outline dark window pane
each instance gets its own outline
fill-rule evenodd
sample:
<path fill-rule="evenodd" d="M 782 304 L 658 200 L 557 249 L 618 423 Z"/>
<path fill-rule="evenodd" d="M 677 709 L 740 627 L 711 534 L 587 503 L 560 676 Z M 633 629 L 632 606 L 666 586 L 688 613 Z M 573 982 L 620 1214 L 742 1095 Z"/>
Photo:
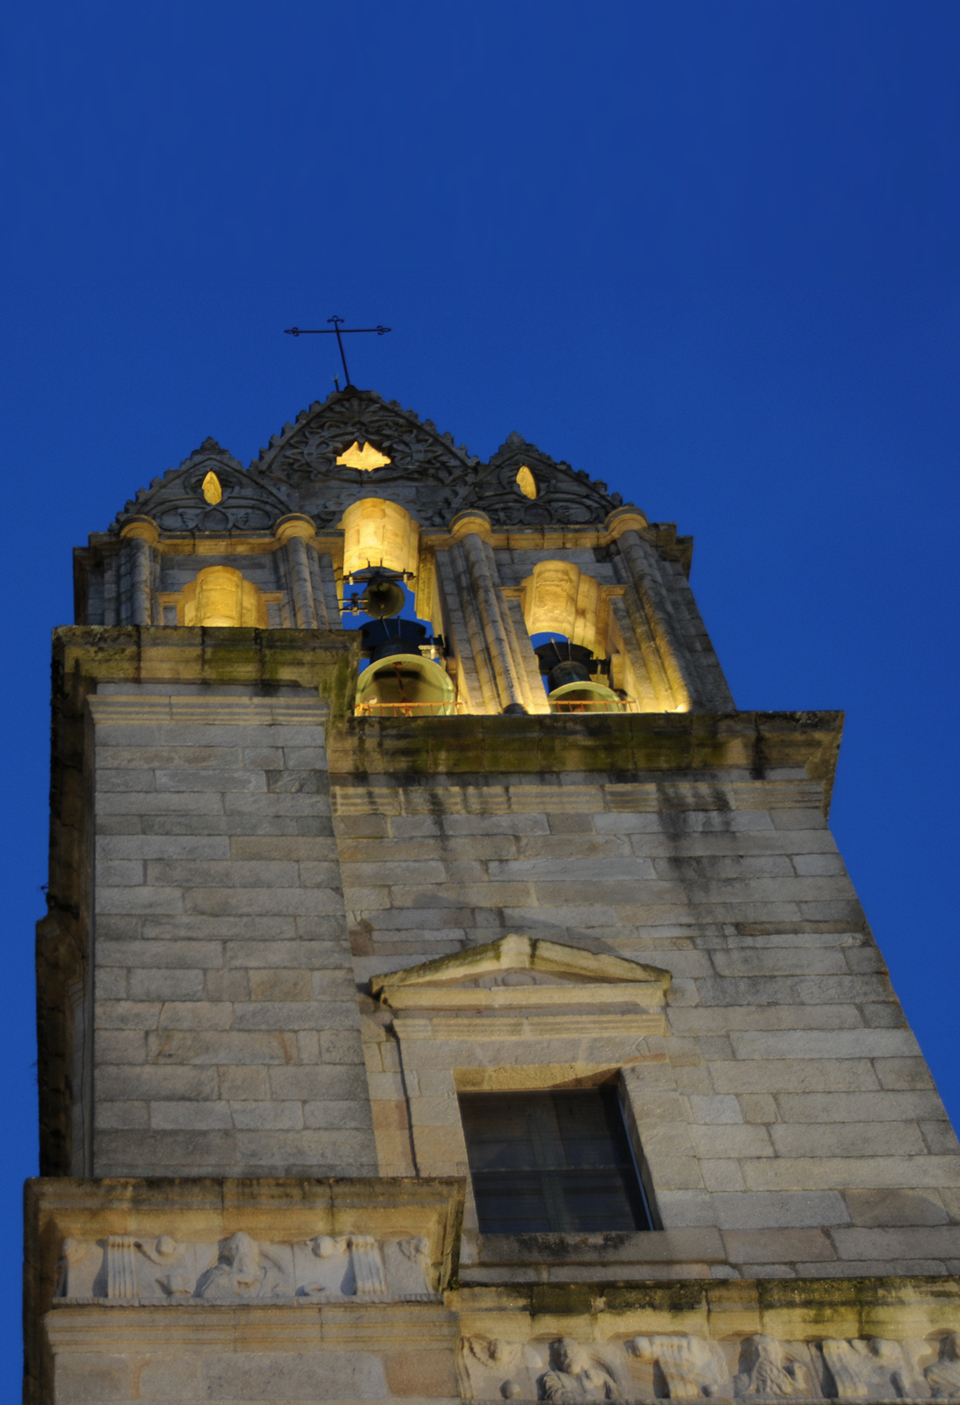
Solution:
<path fill-rule="evenodd" d="M 462 1095 L 460 1102 L 473 1188 L 482 1233 L 579 1232 L 647 1229 L 651 1227 L 615 1089 L 607 1088 L 556 1092 Z"/>

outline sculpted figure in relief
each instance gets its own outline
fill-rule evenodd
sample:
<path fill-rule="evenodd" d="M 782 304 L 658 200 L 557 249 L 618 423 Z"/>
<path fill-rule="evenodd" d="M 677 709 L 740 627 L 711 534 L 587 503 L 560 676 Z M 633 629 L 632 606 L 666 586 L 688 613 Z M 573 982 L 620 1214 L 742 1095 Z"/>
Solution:
<path fill-rule="evenodd" d="M 429 1237 L 422 1235 L 384 1243 L 382 1248 L 385 1258 L 389 1260 L 387 1276 L 393 1291 L 403 1296 L 432 1297 L 434 1286 Z"/>
<path fill-rule="evenodd" d="M 590 1355 L 574 1338 L 564 1337 L 552 1343 L 552 1356 L 555 1369 L 544 1374 L 540 1382 L 540 1395 L 542 1399 L 564 1405 L 572 1405 L 576 1402 L 588 1401 L 618 1400 L 623 1398 L 623 1393 L 610 1371 L 594 1356 Z"/>
<path fill-rule="evenodd" d="M 933 1399 L 960 1399 L 960 1335 L 956 1332 L 948 1332 L 941 1340 L 938 1360 L 927 1367 L 924 1374 Z"/>
<path fill-rule="evenodd" d="M 161 1235 L 155 1240 L 137 1240 L 137 1247 L 150 1262 L 167 1271 L 156 1276 L 156 1284 L 167 1297 L 192 1297 L 194 1292 L 195 1274 L 183 1261 L 187 1246 L 166 1235 Z"/>
<path fill-rule="evenodd" d="M 474 1399 L 489 1399 L 499 1396 L 505 1399 L 535 1399 L 537 1395 L 536 1379 L 544 1364 L 535 1347 L 506 1341 L 498 1338 L 469 1337 L 463 1340 L 461 1359 L 462 1372 L 466 1379 L 464 1393 Z"/>
<path fill-rule="evenodd" d="M 268 1296 L 275 1285 L 266 1262 L 263 1263 L 259 1244 L 241 1230 L 220 1243 L 217 1264 L 204 1273 L 197 1284 L 196 1297 L 209 1302 L 224 1302 Z"/>
<path fill-rule="evenodd" d="M 416 1236 L 406 1239 L 397 1241 L 397 1245 L 401 1253 L 411 1262 L 416 1264 L 426 1271 L 430 1267 L 429 1246 L 429 1239 L 425 1236 Z"/>
<path fill-rule="evenodd" d="M 387 1281 L 381 1243 L 372 1236 L 351 1235 L 334 1238 L 325 1234 L 306 1242 L 313 1257 L 321 1261 L 309 1276 L 315 1280 L 302 1284 L 297 1290 L 299 1296 L 317 1296 L 324 1294 L 350 1296 L 386 1295 L 389 1291 Z"/>
<path fill-rule="evenodd" d="M 627 1349 L 638 1359 L 652 1362 L 659 1366 L 671 1399 L 690 1399 L 727 1395 L 731 1393 L 728 1370 L 722 1349 L 717 1344 L 689 1335 L 658 1335 L 651 1337 L 637 1337 L 627 1343 Z"/>
<path fill-rule="evenodd" d="M 295 1249 L 295 1269 L 298 1283 L 297 1296 L 318 1297 L 323 1294 L 339 1295 L 345 1292 L 345 1282 L 348 1264 L 346 1257 L 349 1245 L 349 1236 L 334 1237 L 327 1235 L 321 1235 L 305 1242 L 303 1247 L 309 1251 L 308 1268 L 304 1268 L 299 1257 L 301 1245 Z M 321 1261 L 316 1265 L 312 1264 L 314 1259 Z M 300 1263 L 300 1271 L 296 1269 Z"/>
<path fill-rule="evenodd" d="M 745 1397 L 816 1397 L 821 1393 L 814 1383 L 809 1367 L 786 1349 L 785 1345 L 772 1337 L 760 1334 L 746 1339 L 741 1346 L 741 1370 L 734 1379 L 735 1394 Z"/>
<path fill-rule="evenodd" d="M 845 1399 L 924 1397 L 923 1385 L 914 1380 L 914 1375 L 900 1343 L 876 1338 L 866 1340 L 824 1340 L 821 1344 L 824 1359 L 834 1380 L 838 1398 Z"/>
<path fill-rule="evenodd" d="M 67 1237 L 63 1242 L 59 1264 L 59 1278 L 57 1292 L 57 1297 L 75 1297 L 80 1296 L 76 1279 L 77 1268 L 87 1257 L 89 1250 L 93 1247 L 90 1243 Z"/>

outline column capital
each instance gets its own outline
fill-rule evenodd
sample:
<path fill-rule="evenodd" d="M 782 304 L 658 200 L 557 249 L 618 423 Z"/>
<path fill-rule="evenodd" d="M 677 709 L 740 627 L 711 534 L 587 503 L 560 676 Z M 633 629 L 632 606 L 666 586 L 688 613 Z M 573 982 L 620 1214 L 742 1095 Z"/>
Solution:
<path fill-rule="evenodd" d="M 449 529 L 455 540 L 460 541 L 464 537 L 472 534 L 480 536 L 485 542 L 490 542 L 493 534 L 491 521 L 486 514 L 476 509 L 468 509 L 459 513 L 452 519 Z"/>
<path fill-rule="evenodd" d="M 160 533 L 156 523 L 152 518 L 142 515 L 128 517 L 120 529 L 120 536 L 124 539 L 139 539 L 144 540 L 150 545 L 155 545 L 159 539 Z"/>
<path fill-rule="evenodd" d="M 605 521 L 605 527 L 611 540 L 616 540 L 625 532 L 629 530 L 642 531 L 648 526 L 648 520 L 642 510 L 631 504 L 627 504 L 610 512 Z"/>
<path fill-rule="evenodd" d="M 316 535 L 316 528 L 313 519 L 306 515 L 293 513 L 286 515 L 278 519 L 274 526 L 274 535 L 282 545 L 292 538 L 302 538 L 306 540 L 312 540 Z"/>

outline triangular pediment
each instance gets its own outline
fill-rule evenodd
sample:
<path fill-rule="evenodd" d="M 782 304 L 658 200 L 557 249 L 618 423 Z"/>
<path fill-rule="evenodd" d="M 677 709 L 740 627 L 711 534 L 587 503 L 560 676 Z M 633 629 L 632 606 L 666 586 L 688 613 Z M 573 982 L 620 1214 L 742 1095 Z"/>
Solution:
<path fill-rule="evenodd" d="M 150 516 L 163 533 L 213 533 L 270 531 L 277 519 L 293 510 L 280 492 L 254 480 L 238 461 L 212 438 L 208 439 L 177 468 L 171 469 L 161 478 L 156 479 L 128 502 L 111 527 L 111 532 L 119 531 L 128 515 Z"/>
<path fill-rule="evenodd" d="M 537 1005 L 638 1003 L 647 1007 L 662 1003 L 672 978 L 668 971 L 608 954 L 598 954 L 564 944 L 512 934 L 490 943 L 401 970 L 371 978 L 371 993 L 393 1009 L 422 1007 L 513 1006 Z"/>
<path fill-rule="evenodd" d="M 403 410 L 397 402 L 385 402 L 377 393 L 348 388 L 312 405 L 270 442 L 251 466 L 250 477 L 280 491 L 293 491 L 298 498 L 296 510 L 314 518 L 320 528 L 336 524 L 346 507 L 362 496 L 378 496 L 403 505 L 422 526 L 445 526 L 454 515 L 483 467 L 462 445 L 457 448 L 451 435 L 440 433 L 431 421 L 421 421 L 413 410 Z"/>
<path fill-rule="evenodd" d="M 572 526 L 603 523 L 607 515 L 622 503 L 621 495 L 608 493 L 607 484 L 590 478 L 585 471 L 575 471 L 567 462 L 557 462 L 516 433 L 511 433 L 480 476 L 463 506 L 483 510 L 495 526 L 560 524 Z"/>

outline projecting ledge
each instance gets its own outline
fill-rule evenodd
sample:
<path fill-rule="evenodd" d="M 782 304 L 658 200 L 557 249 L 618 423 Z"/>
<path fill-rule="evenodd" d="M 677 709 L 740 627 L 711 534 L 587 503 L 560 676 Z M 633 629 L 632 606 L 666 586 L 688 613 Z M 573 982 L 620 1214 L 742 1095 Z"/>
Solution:
<path fill-rule="evenodd" d="M 727 1257 L 719 1232 L 710 1226 L 684 1229 L 599 1233 L 464 1234 L 461 1246 L 461 1279 L 474 1267 L 507 1266 L 615 1266 L 619 1278 L 634 1265 L 698 1263 L 726 1263 Z"/>
<path fill-rule="evenodd" d="M 745 770 L 761 781 L 768 773 L 793 768 L 822 783 L 827 804 L 834 777 L 843 724 L 842 711 L 811 712 L 742 712 L 730 713 L 461 716 L 400 719 L 350 718 L 331 734 L 331 770 L 346 773 L 454 773 L 607 771 L 622 773 Z"/>

